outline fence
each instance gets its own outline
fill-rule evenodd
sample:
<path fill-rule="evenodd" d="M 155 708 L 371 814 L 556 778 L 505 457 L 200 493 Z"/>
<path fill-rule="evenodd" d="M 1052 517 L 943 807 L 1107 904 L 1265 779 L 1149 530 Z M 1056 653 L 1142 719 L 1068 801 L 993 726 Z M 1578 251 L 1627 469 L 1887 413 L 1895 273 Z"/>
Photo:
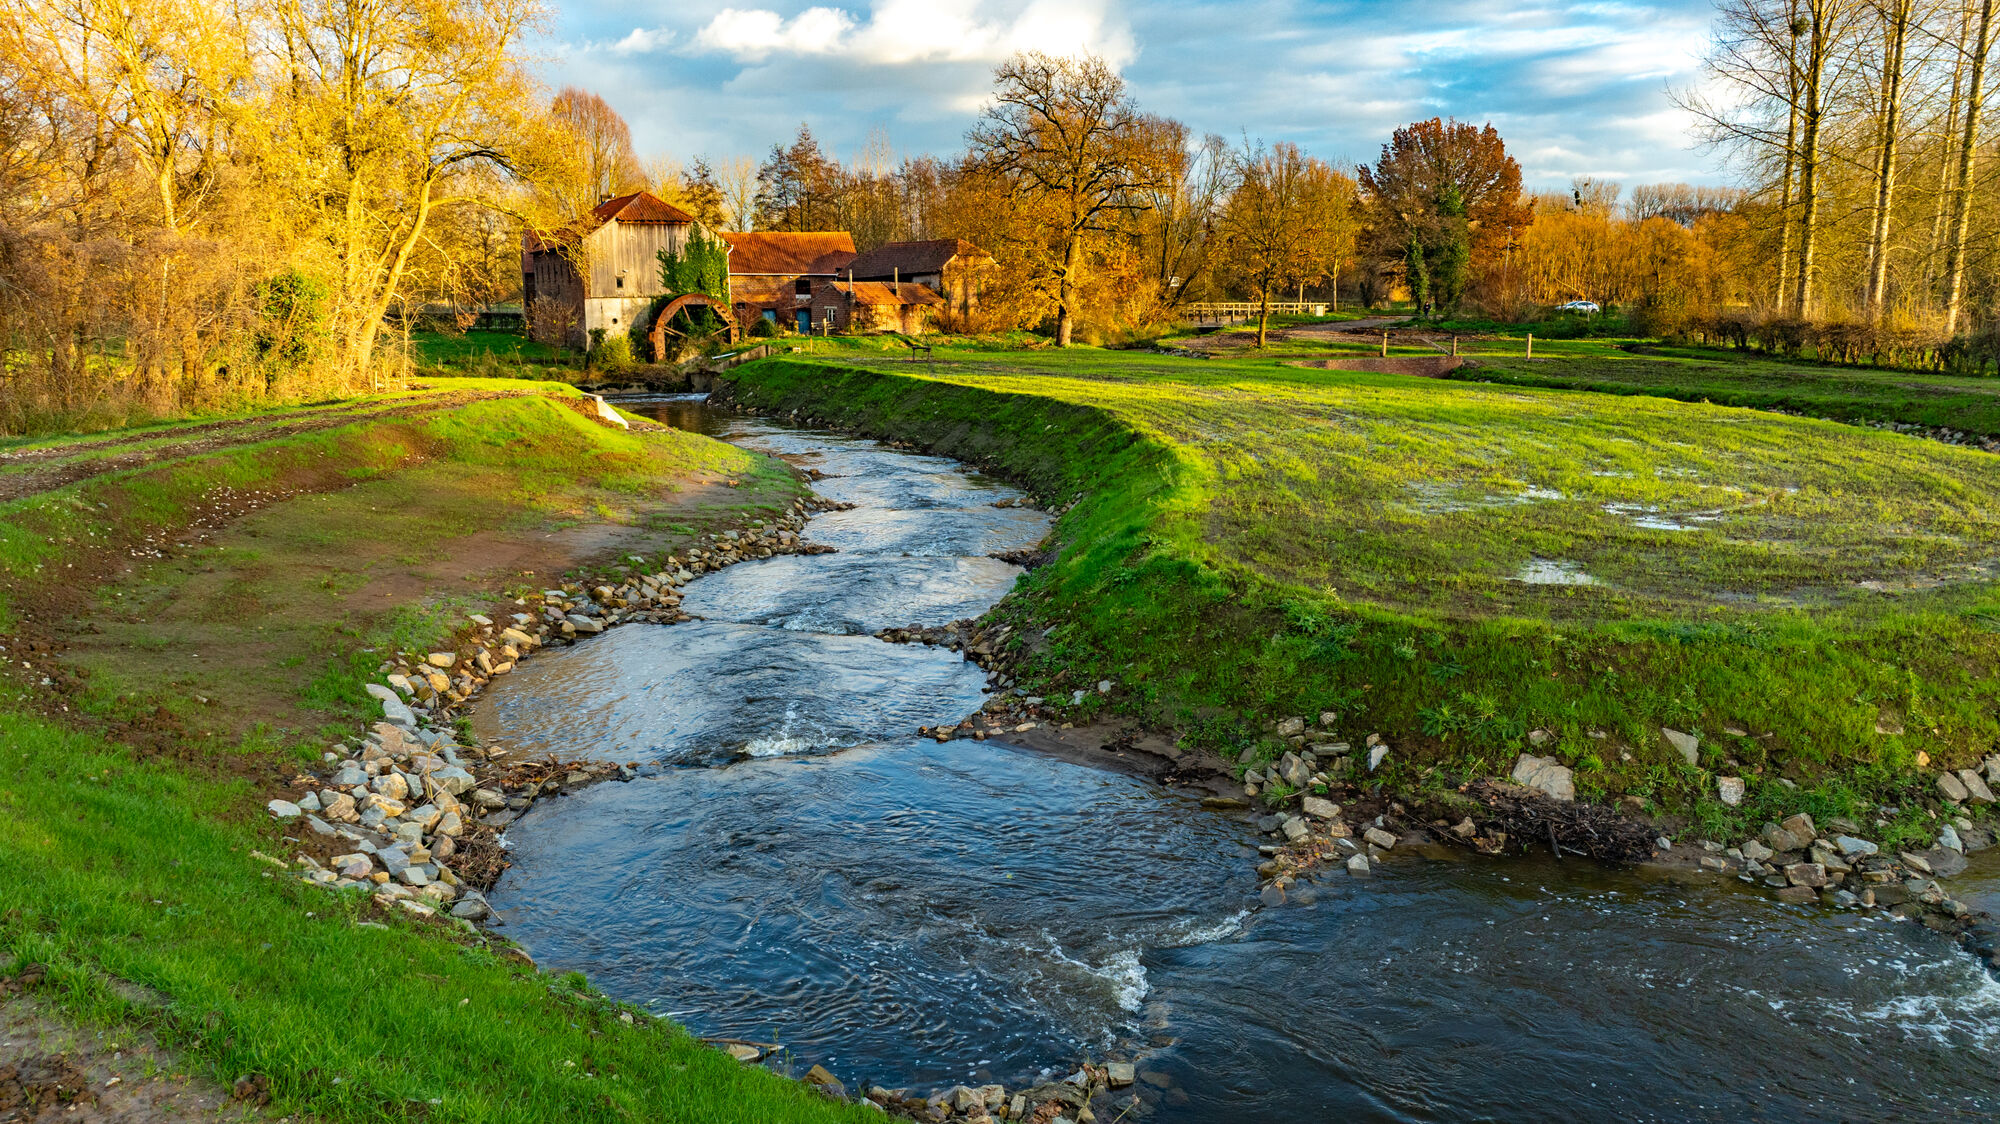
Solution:
<path fill-rule="evenodd" d="M 1181 311 L 1182 317 L 1197 323 L 1233 322 L 1256 318 L 1262 306 L 1256 301 L 1243 302 L 1197 302 L 1184 306 Z M 1272 302 L 1268 307 L 1271 315 L 1325 316 L 1329 310 L 1325 302 Z"/>

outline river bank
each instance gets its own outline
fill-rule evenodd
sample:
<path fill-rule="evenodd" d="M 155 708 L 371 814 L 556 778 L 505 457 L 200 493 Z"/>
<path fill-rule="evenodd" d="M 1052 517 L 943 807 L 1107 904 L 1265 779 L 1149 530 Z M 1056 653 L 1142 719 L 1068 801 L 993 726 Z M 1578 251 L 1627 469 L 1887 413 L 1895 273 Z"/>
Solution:
<path fill-rule="evenodd" d="M 699 638 L 684 659 L 634 633 L 610 648 L 593 639 L 510 681 L 517 741 L 655 747 L 657 767 L 633 780 L 541 806 L 510 833 L 516 856 L 501 914 L 543 963 L 581 969 L 608 991 L 760 1052 L 776 1041 L 853 1089 L 930 1088 L 983 1114 L 989 1092 L 1060 1082 L 1068 1072 L 1035 1071 L 1054 1057 L 1131 1060 L 1137 1109 L 1188 1120 L 1302 1109 L 1287 1083 L 1318 1105 L 1384 1094 L 1313 1067 L 1285 1082 L 1237 1052 L 1218 1070 L 1216 1035 L 1252 1033 L 1275 1059 L 1296 1048 L 1349 1055 L 1299 1023 L 1272 1026 L 1231 1003 L 1226 1017 L 1210 1003 L 1214 979 L 1188 965 L 1236 962 L 1217 976 L 1236 986 L 1271 969 L 1266 934 L 1285 932 L 1302 969 L 1330 950 L 1412 939 L 1399 931 L 1331 938 L 1321 927 L 1364 915 L 1396 927 L 1368 903 L 1391 897 L 1435 925 L 1439 908 L 1491 919 L 1489 893 L 1525 880 L 1548 887 L 1603 881 L 1605 918 L 1588 925 L 1607 964 L 1632 965 L 1629 925 L 1673 895 L 1711 900 L 1720 911 L 1673 939 L 1763 951 L 1700 969 L 1743 980 L 1762 975 L 1767 939 L 1822 954 L 1834 974 L 1883 938 L 1905 948 L 1914 926 L 1881 931 L 1856 913 L 1828 915 L 1746 903 L 1747 886 L 1692 868 L 1645 867 L 1635 876 L 1400 839 L 1373 856 L 1368 877 L 1302 864 L 1286 881 L 1281 906 L 1258 901 L 1255 868 L 1283 843 L 1229 808 L 1242 782 L 1226 773 L 1158 789 L 1179 747 L 1076 722 L 1049 701 L 985 708 L 969 725 L 922 723 L 919 735 L 854 746 L 896 708 L 866 703 L 873 725 L 827 725 L 814 685 L 851 674 L 825 662 L 758 677 L 745 718 L 728 717 L 712 753 L 679 732 L 695 715 L 647 685 L 674 682 L 703 694 L 747 652 L 756 668 L 794 668 L 770 657 L 779 635 L 847 661 L 870 649 L 821 649 L 818 629 L 906 640 L 951 634 L 989 652 L 1004 645 L 948 622 L 886 626 L 854 556 L 842 564 L 864 613 L 799 578 L 793 562 L 735 570 L 703 602 L 729 622 L 726 649 Z M 810 466 L 839 498 L 879 497 L 841 515 L 893 533 L 889 572 L 907 572 L 910 548 L 929 541 L 908 516 L 931 510 L 962 534 L 967 502 L 880 505 L 897 469 L 867 443 L 799 433 L 753 420 L 689 422 Z M 1924 972 L 1961 971 L 1982 1002 L 1970 960 L 1932 945 Z M 1638 1089 L 1629 1074 L 1602 1093 L 1578 1092 L 1579 1103 L 1615 1104 Z M 1494 993 L 1448 989 L 1476 1022 Z M 1901 988 L 1914 980 L 1880 968 L 1848 982 Z M 1679 1034 L 1708 1038 L 1693 1009 L 1669 1015 Z M 770 757 L 760 731 L 782 721 L 785 748 Z M 859 456 L 871 475 L 844 474 L 825 458 Z M 924 557 L 945 565 L 963 547 L 938 540 Z M 1474 892 L 1454 906 L 1422 898 L 1446 889 Z M 1552 1024 L 1518 1034 L 1604 1035 Z M 1024 756 L 1011 743 L 1032 741 L 1057 751 Z M 1478 1087 L 1438 1103 L 1482 1104 Z M 1006 666 L 987 685 L 1009 694 Z M 1647 932 L 1671 932 L 1672 922 L 1652 917 Z M 1298 989 L 1303 981 L 1282 973 L 1273 986 Z M 1239 1092 L 1216 1100 L 1223 1075 Z M 927 496 L 937 469 L 916 477 Z M 1690 1115 L 1713 1111 L 1698 1093 Z M 1081 1024 L 1091 1045 L 1067 1038 Z"/>

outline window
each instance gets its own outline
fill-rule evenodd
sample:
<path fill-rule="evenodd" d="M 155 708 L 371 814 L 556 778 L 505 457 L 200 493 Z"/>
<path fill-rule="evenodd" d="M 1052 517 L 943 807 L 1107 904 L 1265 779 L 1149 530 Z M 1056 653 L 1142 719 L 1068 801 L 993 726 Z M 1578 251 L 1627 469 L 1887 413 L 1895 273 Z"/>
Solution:
<path fill-rule="evenodd" d="M 616 279 L 616 287 L 622 290 L 625 286 L 625 277 L 621 274 Z"/>
<path fill-rule="evenodd" d="M 812 284 L 810 280 L 806 279 L 799 279 L 795 281 L 795 295 L 802 296 L 810 296 L 812 288 Z"/>
<path fill-rule="evenodd" d="M 775 309 L 764 309 L 762 312 L 762 319 L 774 322 L 777 320 L 777 313 Z"/>

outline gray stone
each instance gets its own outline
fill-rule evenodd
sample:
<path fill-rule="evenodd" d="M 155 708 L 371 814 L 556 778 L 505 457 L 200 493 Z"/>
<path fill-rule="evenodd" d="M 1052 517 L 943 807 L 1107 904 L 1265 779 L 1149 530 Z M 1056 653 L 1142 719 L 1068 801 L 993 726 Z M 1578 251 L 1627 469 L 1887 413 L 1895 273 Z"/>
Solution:
<path fill-rule="evenodd" d="M 370 780 L 364 769 L 354 765 L 348 765 L 342 767 L 336 774 L 331 783 L 337 786 L 346 787 L 357 785 L 364 785 Z"/>
<path fill-rule="evenodd" d="M 1376 770 L 1389 753 L 1389 747 L 1385 744 L 1374 745 L 1369 751 L 1368 760 L 1368 769 L 1371 773 Z"/>
<path fill-rule="evenodd" d="M 448 765 L 430 772 L 429 777 L 446 791 L 455 796 L 464 793 L 473 787 L 474 779 L 468 771 L 455 765 Z"/>
<path fill-rule="evenodd" d="M 1923 856 L 1909 852 L 1902 852 L 1899 857 L 1904 865 L 1910 869 L 1919 873 L 1928 875 L 1933 871 L 1928 861 Z"/>
<path fill-rule="evenodd" d="M 1296 753 L 1287 752 L 1278 760 L 1277 770 L 1280 777 L 1295 789 L 1304 788 L 1310 781 L 1311 771 Z"/>
<path fill-rule="evenodd" d="M 1766 824 L 1761 834 L 1762 841 L 1775 852 L 1789 852 L 1802 850 L 1811 839 L 1801 839 L 1775 824 Z"/>
<path fill-rule="evenodd" d="M 1937 843 L 1940 848 L 1963 853 L 1965 848 L 1955 828 L 1950 825 L 1946 825 L 1938 831 Z"/>
<path fill-rule="evenodd" d="M 1305 821 L 1301 818 L 1294 818 L 1285 821 L 1281 829 L 1289 842 L 1296 844 L 1305 842 L 1310 837 L 1310 831 Z"/>
<path fill-rule="evenodd" d="M 410 866 L 410 861 L 406 853 L 400 847 L 390 847 L 379 850 L 376 855 L 376 859 L 387 872 L 393 877 L 399 876 L 402 872 Z"/>
<path fill-rule="evenodd" d="M 331 836 L 335 834 L 336 830 L 332 825 L 316 816 L 309 814 L 305 817 L 311 830 L 316 834 L 323 836 Z"/>
<path fill-rule="evenodd" d="M 604 631 L 604 627 L 598 620 L 579 614 L 568 614 L 565 619 L 573 626 L 577 632 L 594 635 Z"/>
<path fill-rule="evenodd" d="M 1661 733 L 1670 745 L 1683 756 L 1688 764 L 1692 766 L 1698 764 L 1698 756 L 1699 738 L 1695 735 L 1662 726 Z"/>
<path fill-rule="evenodd" d="M 1392 849 L 1397 841 L 1395 836 L 1389 832 L 1379 827 L 1370 827 L 1364 834 L 1364 839 L 1369 843 L 1384 850 Z"/>
<path fill-rule="evenodd" d="M 1724 805 L 1733 807 L 1741 804 L 1745 794 L 1745 783 L 1741 777 L 1719 777 L 1717 781 L 1718 797 Z"/>
<path fill-rule="evenodd" d="M 385 720 L 391 724 L 407 730 L 415 728 L 417 724 L 415 715 L 392 688 L 376 684 L 366 684 L 365 688 L 369 694 L 379 700 L 382 706 Z"/>
<path fill-rule="evenodd" d="M 1800 847 L 1809 844 L 1818 834 L 1818 830 L 1811 816 L 1805 813 L 1797 813 L 1783 820 L 1781 827 L 1800 841 Z"/>
<path fill-rule="evenodd" d="M 1555 757 L 1543 757 L 1522 753 L 1517 761 L 1511 777 L 1515 782 L 1538 790 L 1559 801 L 1570 801 L 1574 799 L 1573 770 L 1561 765 Z"/>
<path fill-rule="evenodd" d="M 294 819 L 302 814 L 302 809 L 295 803 L 280 799 L 273 799 L 267 803 L 267 807 L 273 816 L 282 820 Z"/>
<path fill-rule="evenodd" d="M 1954 802 L 1962 802 L 1968 798 L 1969 792 L 1959 777 L 1947 772 L 1939 774 L 1937 785 L 1945 799 Z"/>
<path fill-rule="evenodd" d="M 471 804 L 478 808 L 488 810 L 500 808 L 505 806 L 505 798 L 500 793 L 490 789 L 482 788 L 475 788 L 471 793 L 468 799 Z"/>
<path fill-rule="evenodd" d="M 1827 872 L 1825 867 L 1820 863 L 1802 862 L 1789 865 L 1784 868 L 1785 877 L 1791 885 L 1817 889 L 1827 883 Z"/>
<path fill-rule="evenodd" d="M 1288 738 L 1303 735 L 1305 727 L 1305 718 L 1293 716 L 1282 719 L 1276 724 L 1275 734 L 1280 738 Z"/>
<path fill-rule="evenodd" d="M 1340 814 L 1340 806 L 1325 798 L 1314 796 L 1306 796 L 1302 802 L 1302 808 L 1307 815 L 1329 820 L 1337 818 Z"/>
<path fill-rule="evenodd" d="M 1108 1084 L 1113 1088 L 1121 1088 L 1133 1084 L 1136 1078 L 1134 1064 L 1127 1062 L 1109 1062 L 1106 1066 Z"/>
<path fill-rule="evenodd" d="M 1959 852 L 1939 848 L 1935 848 L 1922 853 L 1921 857 L 1929 866 L 1931 874 L 1938 877 L 1951 877 L 1961 873 L 1969 866 L 1966 858 Z"/>
<path fill-rule="evenodd" d="M 1974 803 L 1985 804 L 1995 803 L 1994 794 L 1976 772 L 1970 769 L 1961 769 L 1957 775 L 1967 790 L 1969 799 Z"/>
<path fill-rule="evenodd" d="M 321 810 L 321 803 L 317 793 L 309 791 L 296 802 L 302 812 L 315 812 Z"/>
<path fill-rule="evenodd" d="M 1348 859 L 1345 865 L 1350 874 L 1357 875 L 1366 875 L 1370 873 L 1370 862 L 1365 854 L 1356 854 Z"/>
<path fill-rule="evenodd" d="M 1286 899 L 1283 887 L 1274 882 L 1265 885 L 1260 892 L 1260 902 L 1267 907 L 1276 907 L 1284 904 Z"/>
<path fill-rule="evenodd" d="M 1840 850 L 1843 856 L 1850 858 L 1878 854 L 1879 848 L 1875 843 L 1847 835 L 1840 835 L 1835 838 L 1834 843 Z"/>
<path fill-rule="evenodd" d="M 1740 848 L 1741 853 L 1747 861 L 1763 862 L 1769 860 L 1775 852 L 1771 848 L 1754 839 L 1745 841 Z"/>

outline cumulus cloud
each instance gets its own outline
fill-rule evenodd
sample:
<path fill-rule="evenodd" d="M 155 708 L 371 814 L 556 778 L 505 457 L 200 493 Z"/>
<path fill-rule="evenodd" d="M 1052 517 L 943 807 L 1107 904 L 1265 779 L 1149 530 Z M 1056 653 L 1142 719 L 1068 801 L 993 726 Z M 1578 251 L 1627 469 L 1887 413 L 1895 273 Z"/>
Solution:
<path fill-rule="evenodd" d="M 774 53 L 818 55 L 837 53 L 854 23 L 852 16 L 840 9 L 814 6 L 788 19 L 771 10 L 726 8 L 716 14 L 696 35 L 693 42 L 696 49 L 722 52 L 744 61 L 759 61 Z"/>

